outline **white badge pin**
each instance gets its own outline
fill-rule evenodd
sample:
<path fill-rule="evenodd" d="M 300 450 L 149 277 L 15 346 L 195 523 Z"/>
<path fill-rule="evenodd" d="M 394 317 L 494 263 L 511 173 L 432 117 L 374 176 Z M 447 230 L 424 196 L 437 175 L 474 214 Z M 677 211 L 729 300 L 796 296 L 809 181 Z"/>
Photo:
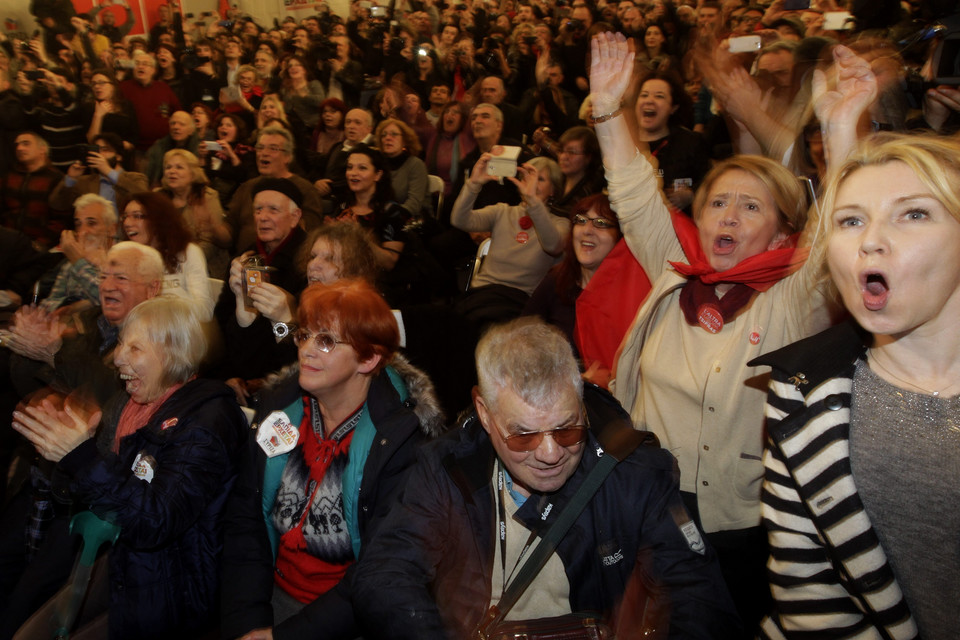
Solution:
<path fill-rule="evenodd" d="M 291 451 L 297 444 L 299 437 L 299 430 L 291 422 L 288 416 L 283 411 L 274 411 L 268 415 L 266 419 L 260 423 L 257 433 L 257 442 L 269 458 Z"/>

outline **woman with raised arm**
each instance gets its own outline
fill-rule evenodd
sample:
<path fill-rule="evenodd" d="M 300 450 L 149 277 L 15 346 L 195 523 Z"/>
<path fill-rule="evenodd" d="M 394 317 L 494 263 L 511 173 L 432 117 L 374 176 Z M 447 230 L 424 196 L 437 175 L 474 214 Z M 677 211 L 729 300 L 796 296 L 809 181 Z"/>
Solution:
<path fill-rule="evenodd" d="M 824 217 L 811 260 L 828 275 L 853 320 L 762 358 L 759 362 L 773 366 L 767 409 L 768 444 L 764 458 L 763 515 L 771 543 L 770 577 L 776 608 L 763 624 L 762 638 L 838 637 L 943 640 L 956 637 L 960 596 L 960 545 L 956 544 L 960 491 L 960 333 L 956 330 L 960 303 L 960 146 L 955 139 L 893 135 L 872 138 L 831 175 L 823 202 Z"/>
<path fill-rule="evenodd" d="M 601 34 L 594 38 L 591 71 L 594 115 L 612 202 L 628 245 L 653 282 L 653 288 L 623 344 L 612 384 L 616 396 L 630 413 L 637 428 L 652 430 L 678 459 L 685 502 L 719 554 L 724 575 L 748 631 L 754 630 L 770 599 L 765 572 L 766 536 L 760 525 L 760 486 L 763 473 L 763 367 L 747 365 L 757 356 L 814 333 L 828 324 L 826 299 L 815 287 L 814 269 L 804 268 L 806 250 L 795 248 L 806 223 L 806 195 L 799 181 L 778 163 L 759 156 L 735 156 L 710 170 L 693 200 L 693 220 L 667 209 L 652 164 L 634 147 L 620 104 L 631 78 L 634 57 L 623 35 Z M 828 116 L 824 121 L 845 124 L 844 110 L 835 110 L 836 121 Z"/>

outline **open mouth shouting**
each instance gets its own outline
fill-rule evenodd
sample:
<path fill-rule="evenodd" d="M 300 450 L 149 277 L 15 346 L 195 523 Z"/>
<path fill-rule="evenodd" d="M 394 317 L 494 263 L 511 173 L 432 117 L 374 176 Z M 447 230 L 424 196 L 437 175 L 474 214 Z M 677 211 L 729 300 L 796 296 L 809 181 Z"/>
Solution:
<path fill-rule="evenodd" d="M 716 237 L 713 246 L 713 252 L 717 255 L 729 255 L 735 250 L 738 243 L 730 234 L 721 234 Z"/>
<path fill-rule="evenodd" d="M 875 271 L 868 271 L 860 274 L 860 283 L 861 293 L 864 305 L 868 310 L 875 311 L 881 310 L 886 306 L 890 291 L 886 278 L 882 273 Z"/>

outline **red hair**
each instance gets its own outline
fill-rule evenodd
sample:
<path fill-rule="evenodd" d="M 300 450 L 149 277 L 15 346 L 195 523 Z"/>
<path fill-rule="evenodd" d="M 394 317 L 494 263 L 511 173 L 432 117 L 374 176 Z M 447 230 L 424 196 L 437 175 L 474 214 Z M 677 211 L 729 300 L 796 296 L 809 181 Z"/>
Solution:
<path fill-rule="evenodd" d="M 315 283 L 302 291 L 298 312 L 299 325 L 312 331 L 321 330 L 339 331 L 339 339 L 352 345 L 361 360 L 366 360 L 378 354 L 382 358 L 373 373 L 377 373 L 387 365 L 399 347 L 400 337 L 396 320 L 389 306 L 378 292 L 369 284 L 361 280 L 341 280 L 332 284 Z"/>
<path fill-rule="evenodd" d="M 564 304 L 573 304 L 580 286 L 582 271 L 574 251 L 573 230 L 567 236 L 563 259 L 560 264 L 554 267 L 556 275 L 556 292 Z M 585 197 L 576 203 L 570 215 L 571 222 L 578 214 L 588 218 L 588 214 L 592 209 L 597 216 L 613 222 L 617 227 L 618 237 L 622 237 L 619 227 L 619 221 L 612 208 L 607 195 L 601 192 Z"/>

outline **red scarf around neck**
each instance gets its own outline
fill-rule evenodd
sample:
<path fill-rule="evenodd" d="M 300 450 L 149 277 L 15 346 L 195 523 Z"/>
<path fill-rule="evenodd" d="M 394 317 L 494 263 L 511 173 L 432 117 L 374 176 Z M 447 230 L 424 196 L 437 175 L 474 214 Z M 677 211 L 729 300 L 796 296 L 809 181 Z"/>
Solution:
<path fill-rule="evenodd" d="M 753 298 L 753 291 L 762 292 L 767 290 L 783 278 L 799 270 L 804 265 L 810 249 L 795 247 L 800 234 L 793 234 L 785 240 L 783 248 L 769 250 L 742 260 L 730 269 L 718 273 L 711 266 L 701 245 L 696 224 L 679 210 L 671 210 L 671 216 L 674 229 L 689 264 L 671 261 L 670 265 L 679 273 L 688 278 L 680 297 L 681 308 L 688 323 L 692 325 L 703 324 L 700 320 L 703 305 L 710 305 L 722 314 L 724 322 L 729 320 Z M 721 298 L 716 295 L 714 284 L 729 283 L 736 285 Z"/>

